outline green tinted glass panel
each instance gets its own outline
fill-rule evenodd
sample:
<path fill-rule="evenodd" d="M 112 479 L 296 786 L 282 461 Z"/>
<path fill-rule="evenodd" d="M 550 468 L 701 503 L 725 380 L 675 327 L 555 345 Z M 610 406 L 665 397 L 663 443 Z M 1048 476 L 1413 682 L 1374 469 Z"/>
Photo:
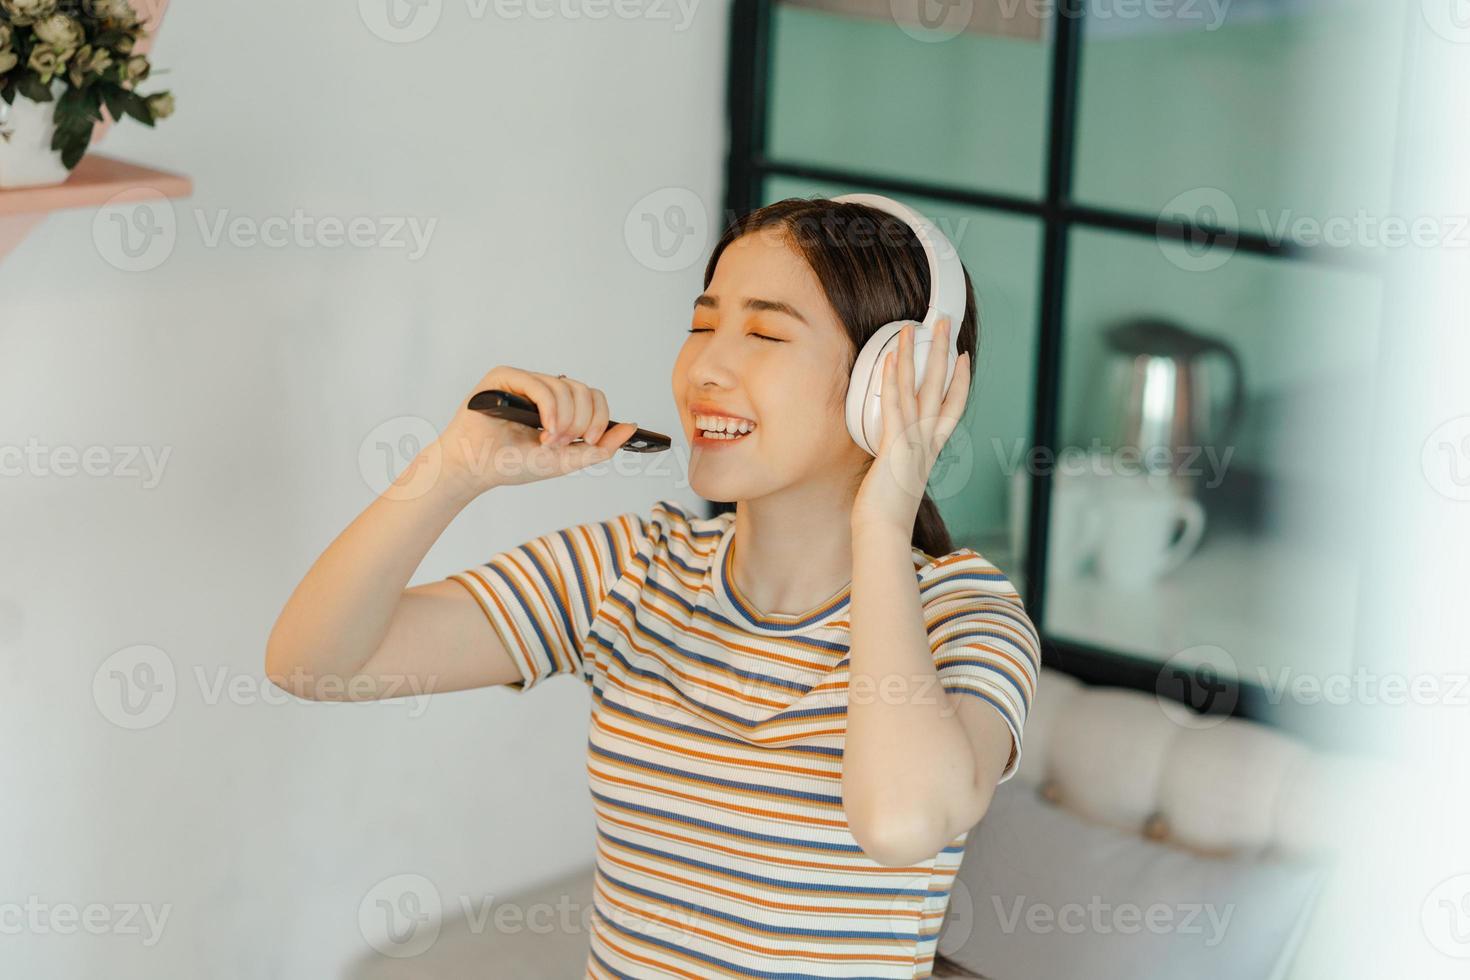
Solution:
<path fill-rule="evenodd" d="M 1194 458 L 1195 488 L 1183 496 L 1201 505 L 1197 521 L 1164 505 L 1108 496 L 1112 490 L 1139 491 L 1136 459 L 1053 476 L 1045 630 L 1056 637 L 1161 661 L 1212 646 L 1224 650 L 1234 672 L 1255 683 L 1271 683 L 1283 671 L 1345 671 L 1353 661 L 1354 611 L 1359 595 L 1356 547 L 1367 506 L 1360 493 L 1371 454 L 1373 366 L 1378 347 L 1384 284 L 1371 272 L 1312 262 L 1274 259 L 1238 252 L 1205 258 L 1174 243 L 1089 229 L 1072 232 L 1063 352 L 1060 444 L 1106 453 L 1123 445 L 1111 423 L 1129 396 L 1110 384 L 1119 361 L 1104 340 L 1109 328 L 1139 317 L 1163 318 L 1192 333 L 1225 341 L 1240 358 L 1245 394 L 1241 424 L 1229 437 L 1214 429 L 1219 412 L 1201 413 Z M 1186 370 L 1217 392 L 1211 404 L 1223 407 L 1229 360 L 1208 354 Z M 1129 579 L 1170 553 L 1182 563 L 1154 578 Z M 1182 543 L 1193 523 L 1204 531 L 1194 549 Z"/>
<path fill-rule="evenodd" d="M 1167 212 L 1257 233 L 1311 234 L 1311 229 L 1294 227 L 1301 219 L 1342 221 L 1360 211 L 1382 216 L 1389 206 L 1403 31 L 1398 5 L 1374 0 L 1322 0 L 1313 3 L 1240 0 L 1215 16 L 1209 3 L 1186 5 L 1199 20 L 1190 25 L 1164 24 L 1142 17 L 1087 20 L 1081 53 L 1074 195 L 1079 202 L 1152 215 Z"/>
<path fill-rule="evenodd" d="M 777 4 L 774 15 L 768 150 L 776 160 L 1038 198 L 1043 188 L 1046 113 L 1050 59 L 1047 46 L 1040 42 L 965 33 L 935 44 L 914 39 L 890 21 L 829 14 Z"/>
<path fill-rule="evenodd" d="M 930 494 L 939 507 L 957 547 L 974 547 L 1002 568 L 1020 589 L 1023 583 L 1013 555 L 1009 511 L 1009 472 L 1030 444 L 1037 327 L 1041 226 L 1036 220 L 913 197 L 904 197 L 953 241 L 971 277 L 979 316 L 980 342 L 973 383 L 962 423 L 951 437 L 930 480 Z M 788 197 L 828 196 L 872 189 L 772 178 L 765 183 L 764 204 Z"/>

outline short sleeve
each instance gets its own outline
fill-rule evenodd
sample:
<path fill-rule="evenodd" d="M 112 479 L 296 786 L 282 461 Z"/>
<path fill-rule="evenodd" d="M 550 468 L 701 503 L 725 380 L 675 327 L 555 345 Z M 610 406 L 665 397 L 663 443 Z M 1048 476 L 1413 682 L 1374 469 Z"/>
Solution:
<path fill-rule="evenodd" d="M 938 677 L 946 692 L 980 699 L 998 710 L 1012 733 L 1012 750 L 999 782 L 1004 782 L 1014 775 L 1020 759 L 1023 727 L 1037 687 L 1040 663 L 1040 638 L 1015 588 L 997 568 L 972 549 L 962 549 L 934 560 L 920 572 L 921 601 Z"/>
<path fill-rule="evenodd" d="M 550 532 L 492 557 L 488 562 L 446 577 L 463 585 L 472 594 L 521 671 L 522 679 L 504 685 L 521 694 L 546 678 L 561 674 L 579 676 L 590 685 L 595 664 L 584 660 L 587 639 L 599 607 L 640 550 L 649 528 L 646 519 L 631 511 L 607 520 L 577 525 Z"/>

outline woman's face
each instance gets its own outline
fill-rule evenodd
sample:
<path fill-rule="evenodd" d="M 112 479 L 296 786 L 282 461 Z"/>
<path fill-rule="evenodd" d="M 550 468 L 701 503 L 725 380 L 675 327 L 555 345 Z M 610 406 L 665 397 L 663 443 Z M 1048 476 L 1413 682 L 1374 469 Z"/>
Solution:
<path fill-rule="evenodd" d="M 695 300 L 689 334 L 673 366 L 672 385 L 684 432 L 691 446 L 690 479 L 692 490 L 709 500 L 733 501 L 757 498 L 808 481 L 853 481 L 869 458 L 847 434 L 843 410 L 852 345 L 810 266 L 774 227 L 746 234 L 729 245 L 721 255 L 708 289 Z M 755 424 L 737 439 L 708 438 L 699 427 L 710 416 L 732 416 Z"/>

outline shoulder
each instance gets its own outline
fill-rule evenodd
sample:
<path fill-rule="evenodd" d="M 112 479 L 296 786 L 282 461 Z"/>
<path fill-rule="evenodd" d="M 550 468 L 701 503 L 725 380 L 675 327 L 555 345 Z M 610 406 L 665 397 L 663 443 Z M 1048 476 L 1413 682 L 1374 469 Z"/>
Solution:
<path fill-rule="evenodd" d="M 926 593 L 942 594 L 960 591 L 990 595 L 1020 601 L 1019 593 L 1004 573 L 979 552 L 971 548 L 961 548 L 941 556 L 930 556 L 916 549 L 916 562 L 924 559 L 924 563 L 916 572 L 922 590 Z"/>

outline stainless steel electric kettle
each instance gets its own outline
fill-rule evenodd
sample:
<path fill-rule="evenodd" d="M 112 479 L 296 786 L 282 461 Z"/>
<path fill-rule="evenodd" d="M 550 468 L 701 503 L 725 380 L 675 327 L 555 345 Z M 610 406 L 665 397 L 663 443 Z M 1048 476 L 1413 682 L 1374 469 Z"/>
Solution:
<path fill-rule="evenodd" d="M 1244 380 L 1241 359 L 1227 343 L 1191 332 L 1168 320 L 1144 317 L 1129 320 L 1107 329 L 1105 336 L 1107 351 L 1102 409 L 1107 414 L 1103 434 L 1112 448 L 1131 447 L 1143 451 L 1145 464 L 1163 457 L 1171 471 L 1187 463 L 1202 468 L 1201 448 L 1228 442 L 1240 422 L 1244 401 Z M 1215 390 L 1211 373 L 1203 368 L 1209 355 L 1223 356 L 1228 366 L 1228 389 L 1223 399 Z"/>

